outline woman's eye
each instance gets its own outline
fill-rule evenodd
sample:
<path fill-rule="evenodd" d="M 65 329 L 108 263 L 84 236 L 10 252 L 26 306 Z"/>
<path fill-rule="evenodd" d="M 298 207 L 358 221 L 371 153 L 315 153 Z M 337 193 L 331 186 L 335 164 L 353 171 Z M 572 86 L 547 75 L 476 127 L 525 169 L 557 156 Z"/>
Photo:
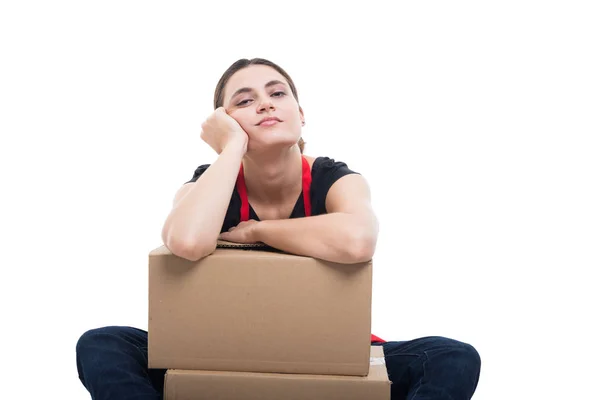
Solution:
<path fill-rule="evenodd" d="M 282 97 L 286 95 L 287 94 L 283 91 L 278 91 L 271 94 L 272 97 Z M 242 106 L 246 105 L 253 100 L 251 99 L 245 99 L 236 104 L 238 106 Z"/>

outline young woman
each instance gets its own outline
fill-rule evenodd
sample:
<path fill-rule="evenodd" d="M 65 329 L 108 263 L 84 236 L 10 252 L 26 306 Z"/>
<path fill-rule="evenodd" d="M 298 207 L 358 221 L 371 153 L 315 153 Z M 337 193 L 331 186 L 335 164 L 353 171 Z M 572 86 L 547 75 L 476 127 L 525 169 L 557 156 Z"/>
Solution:
<path fill-rule="evenodd" d="M 175 195 L 173 207 L 164 224 L 162 238 L 166 247 L 175 255 L 191 260 L 199 260 L 215 251 L 218 239 L 242 243 L 260 242 L 287 252 L 342 263 L 355 263 L 370 260 L 374 254 L 378 233 L 378 223 L 370 203 L 370 189 L 365 179 L 342 162 L 325 157 L 310 157 L 303 154 L 304 143 L 300 134 L 305 120 L 294 83 L 288 74 L 276 64 L 264 59 L 241 59 L 231 65 L 218 82 L 214 98 L 214 111 L 202 125 L 201 138 L 220 155 L 214 163 L 201 165 Z M 480 368 L 480 355 L 471 345 L 447 338 L 434 336 L 405 341 L 386 341 L 373 335 L 371 344 L 383 346 L 391 387 L 391 399 L 440 399 L 464 400 L 472 398 L 478 383 Z M 164 371 L 147 367 L 147 332 L 131 327 L 112 326 L 89 330 L 77 342 L 77 364 L 80 380 L 96 400 L 145 399 L 162 399 Z"/>

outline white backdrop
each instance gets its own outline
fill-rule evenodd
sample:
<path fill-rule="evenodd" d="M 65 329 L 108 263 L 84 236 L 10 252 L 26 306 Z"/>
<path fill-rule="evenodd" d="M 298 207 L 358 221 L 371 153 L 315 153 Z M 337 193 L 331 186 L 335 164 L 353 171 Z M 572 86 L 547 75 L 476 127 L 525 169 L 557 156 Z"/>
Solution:
<path fill-rule="evenodd" d="M 600 265 L 599 115 L 600 105 L 599 14 L 592 2 L 522 1 L 495 2 L 465 1 L 400 4 L 393 2 L 228 2 L 224 4 L 137 1 L 69 2 L 4 1 L 0 7 L 0 73 L 2 296 L 3 355 L 0 369 L 4 393 L 17 392 L 9 398 L 89 399 L 76 374 L 75 343 L 87 329 L 108 325 L 129 325 L 147 329 L 147 257 L 150 250 L 161 245 L 160 232 L 175 193 L 200 164 L 213 162 L 217 155 L 199 138 L 200 123 L 212 112 L 212 95 L 219 76 L 238 58 L 263 57 L 280 64 L 295 80 L 307 122 L 304 132 L 308 156 L 325 155 L 347 163 L 368 178 L 382 229 L 374 261 L 373 332 L 388 340 L 405 340 L 428 335 L 443 335 L 473 344 L 484 361 L 475 399 L 589 398 L 596 395 L 599 349 L 597 280 L 591 275 Z"/>

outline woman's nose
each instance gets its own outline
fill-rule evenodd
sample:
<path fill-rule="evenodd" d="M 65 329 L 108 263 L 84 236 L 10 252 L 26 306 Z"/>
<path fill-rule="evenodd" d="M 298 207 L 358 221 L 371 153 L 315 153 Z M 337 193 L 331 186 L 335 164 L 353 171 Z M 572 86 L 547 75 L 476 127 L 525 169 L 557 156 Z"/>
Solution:
<path fill-rule="evenodd" d="M 267 99 L 262 99 L 259 103 L 259 105 L 258 110 L 261 111 L 270 110 L 274 110 L 275 108 L 270 98 L 265 98 Z"/>

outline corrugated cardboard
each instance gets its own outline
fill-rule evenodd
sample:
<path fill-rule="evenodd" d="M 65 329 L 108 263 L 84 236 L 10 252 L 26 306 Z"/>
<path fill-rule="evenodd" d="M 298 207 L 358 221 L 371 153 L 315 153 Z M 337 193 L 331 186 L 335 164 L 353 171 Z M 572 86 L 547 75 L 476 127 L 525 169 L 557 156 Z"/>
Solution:
<path fill-rule="evenodd" d="M 371 362 L 369 374 L 365 377 L 289 374 L 247 373 L 231 372 L 168 370 L 165 376 L 165 400 L 324 400 L 390 400 L 391 383 L 388 377 L 382 346 L 371 346 Z M 330 345 L 335 346 L 335 342 Z"/>
<path fill-rule="evenodd" d="M 162 246 L 149 254 L 149 368 L 252 372 L 342 375 L 366 376 L 368 372 L 371 320 L 372 262 L 347 265 L 265 250 L 250 250 L 219 248 L 212 254 L 197 262 L 192 262 L 173 255 L 166 247 Z"/>

